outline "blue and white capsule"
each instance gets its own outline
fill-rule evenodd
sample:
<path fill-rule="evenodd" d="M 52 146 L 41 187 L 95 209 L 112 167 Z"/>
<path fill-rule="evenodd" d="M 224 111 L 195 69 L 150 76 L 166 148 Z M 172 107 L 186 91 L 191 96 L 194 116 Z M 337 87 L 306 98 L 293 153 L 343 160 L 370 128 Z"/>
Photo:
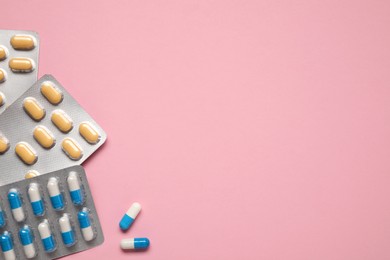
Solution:
<path fill-rule="evenodd" d="M 138 249 L 146 249 L 149 247 L 150 243 L 149 239 L 147 238 L 130 238 L 128 239 L 123 239 L 120 244 L 121 248 L 125 250 L 133 249 L 137 250 Z"/>
<path fill-rule="evenodd" d="M 8 193 L 8 199 L 10 206 L 12 214 L 16 222 L 21 222 L 25 220 L 25 214 L 22 205 L 21 195 L 17 189 L 10 189 Z"/>
<path fill-rule="evenodd" d="M 67 180 L 69 190 L 71 199 L 74 205 L 82 205 L 84 202 L 84 197 L 83 192 L 80 186 L 78 174 L 76 172 L 72 171 L 73 172 L 70 172 L 68 177 Z"/>
<path fill-rule="evenodd" d="M 62 210 L 64 207 L 64 203 L 63 196 L 60 191 L 59 186 L 58 179 L 54 177 L 50 177 L 48 182 L 47 187 L 49 194 L 52 206 L 55 210 Z"/>
<path fill-rule="evenodd" d="M 3 253 L 5 260 L 15 260 L 16 258 L 16 257 L 13 244 L 13 240 L 11 235 L 12 234 L 7 231 L 5 231 L 0 237 L 0 243 L 1 249 Z"/>
<path fill-rule="evenodd" d="M 65 213 L 59 220 L 60 229 L 63 242 L 66 247 L 69 247 L 75 244 L 76 241 L 75 238 L 74 232 L 70 223 L 70 220 L 68 214 Z"/>
<path fill-rule="evenodd" d="M 53 252 L 56 248 L 56 243 L 53 236 L 51 231 L 49 223 L 46 219 L 38 225 L 38 230 L 40 235 L 44 250 L 47 252 Z"/>
<path fill-rule="evenodd" d="M 134 202 L 129 209 L 122 218 L 119 224 L 120 228 L 125 231 L 125 230 L 129 229 L 132 224 L 137 216 L 141 210 L 141 206 L 138 202 Z"/>
<path fill-rule="evenodd" d="M 19 232 L 19 236 L 23 249 L 25 255 L 27 259 L 34 258 L 37 254 L 37 252 L 34 243 L 34 238 L 33 233 L 29 226 L 26 225 L 20 229 Z"/>
<path fill-rule="evenodd" d="M 89 215 L 89 211 L 87 208 L 83 208 L 78 214 L 78 219 L 80 227 L 83 237 L 85 241 L 90 241 L 94 239 L 95 235 L 91 225 L 91 220 Z"/>
<path fill-rule="evenodd" d="M 0 228 L 4 227 L 6 222 L 5 221 L 5 216 L 3 211 L 0 205 Z"/>
<path fill-rule="evenodd" d="M 45 212 L 44 204 L 42 199 L 39 187 L 40 186 L 36 183 L 32 183 L 29 185 L 28 192 L 28 193 L 32 209 L 35 216 L 43 216 Z"/>

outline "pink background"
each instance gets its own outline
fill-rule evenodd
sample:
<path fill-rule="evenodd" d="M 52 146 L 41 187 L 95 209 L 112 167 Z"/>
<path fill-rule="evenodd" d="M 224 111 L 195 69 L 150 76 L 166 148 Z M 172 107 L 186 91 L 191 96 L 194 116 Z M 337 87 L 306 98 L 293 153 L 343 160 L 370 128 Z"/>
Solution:
<path fill-rule="evenodd" d="M 103 148 L 85 164 L 106 237 L 105 245 L 73 256 L 73 259 L 196 259 L 234 259 L 345 260 L 390 259 L 390 1 L 287 1 L 107 1 L 18 1 L 1 2 L 1 29 L 30 29 L 39 32 L 41 38 L 40 75 L 52 73 L 102 126 L 108 134 L 109 139 Z M 129 232 L 125 234 L 119 231 L 118 222 L 133 200 L 143 204 L 142 212 Z M 135 237 L 150 237 L 152 245 L 149 251 L 124 253 L 119 248 L 120 238 Z"/>

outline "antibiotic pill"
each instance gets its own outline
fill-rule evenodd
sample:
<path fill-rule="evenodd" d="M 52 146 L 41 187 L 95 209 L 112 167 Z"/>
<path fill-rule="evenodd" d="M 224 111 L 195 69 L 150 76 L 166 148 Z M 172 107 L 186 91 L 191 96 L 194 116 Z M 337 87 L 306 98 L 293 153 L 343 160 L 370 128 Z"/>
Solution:
<path fill-rule="evenodd" d="M 35 248 L 33 235 L 32 231 L 29 226 L 25 225 L 24 227 L 20 229 L 19 233 L 19 237 L 22 245 L 23 246 L 23 250 L 25 255 L 27 259 L 33 258 L 35 257 L 37 253 Z"/>
<path fill-rule="evenodd" d="M 6 74 L 7 76 L 6 72 L 2 69 L 0 69 L 0 83 L 4 82 L 6 79 Z"/>
<path fill-rule="evenodd" d="M 0 136 L 0 155 L 5 153 L 9 148 L 10 147 L 8 139 L 3 136 Z"/>
<path fill-rule="evenodd" d="M 38 229 L 41 239 L 44 249 L 47 252 L 51 252 L 55 250 L 56 248 L 56 244 L 51 232 L 49 224 L 47 220 L 45 220 L 38 225 Z"/>
<path fill-rule="evenodd" d="M 90 123 L 86 122 L 82 123 L 81 123 L 79 127 L 79 132 L 82 137 L 89 143 L 91 144 L 95 144 L 99 142 L 100 138 L 100 136 L 98 132 L 96 130 Z"/>
<path fill-rule="evenodd" d="M 0 237 L 0 244 L 5 260 L 12 260 L 16 259 L 15 250 L 14 252 L 13 242 L 11 234 L 7 231 L 5 231 Z"/>
<path fill-rule="evenodd" d="M 28 192 L 28 193 L 31 205 L 34 215 L 39 216 L 45 215 L 44 214 L 45 210 L 44 208 L 44 204 L 41 195 L 39 187 L 40 186 L 36 183 L 32 183 L 29 185 Z"/>
<path fill-rule="evenodd" d="M 40 125 L 35 128 L 33 132 L 33 136 L 34 138 L 43 148 L 48 149 L 52 148 L 55 144 L 55 139 L 53 135 L 50 131 L 49 129 L 48 129 L 44 126 Z"/>
<path fill-rule="evenodd" d="M 0 92 L 0 107 L 2 107 L 5 103 L 5 99 L 4 94 Z"/>
<path fill-rule="evenodd" d="M 23 101 L 23 107 L 26 113 L 35 121 L 39 121 L 43 119 L 46 113 L 44 108 L 43 107 L 35 98 L 29 97 Z"/>
<path fill-rule="evenodd" d="M 7 51 L 6 47 L 2 46 L 0 46 L 0 61 L 2 61 L 6 59 L 8 55 L 8 51 Z"/>
<path fill-rule="evenodd" d="M 72 130 L 73 126 L 73 123 L 71 119 L 64 111 L 60 110 L 54 110 L 51 116 L 51 120 L 53 123 L 61 132 L 66 133 L 67 133 Z"/>
<path fill-rule="evenodd" d="M 51 177 L 48 182 L 47 187 L 52 205 L 55 210 L 62 210 L 64 207 L 64 202 L 63 197 L 61 193 L 59 188 L 59 184 L 57 178 L 53 177 Z"/>
<path fill-rule="evenodd" d="M 84 196 L 80 186 L 78 175 L 76 172 L 72 171 L 73 172 L 70 172 L 68 177 L 67 180 L 69 190 L 72 202 L 76 205 L 82 205 L 84 201 Z"/>
<path fill-rule="evenodd" d="M 85 241 L 90 241 L 95 238 L 94 237 L 95 235 L 92 228 L 89 213 L 87 209 L 84 209 L 78 213 L 78 219 L 80 227 L 83 237 Z"/>
<path fill-rule="evenodd" d="M 62 239 L 65 246 L 69 247 L 75 244 L 75 238 L 73 230 L 71 225 L 70 222 L 68 214 L 65 213 L 59 220 L 59 222 L 61 233 Z"/>
<path fill-rule="evenodd" d="M 34 170 L 29 170 L 25 175 L 25 179 L 28 179 L 36 177 L 40 175 L 38 171 Z"/>
<path fill-rule="evenodd" d="M 38 159 L 38 157 L 35 151 L 28 143 L 24 142 L 19 142 L 17 145 L 16 143 L 15 152 L 18 156 L 24 163 L 28 165 L 32 165 L 35 164 Z"/>
<path fill-rule="evenodd" d="M 146 249 L 149 247 L 150 243 L 149 239 L 147 238 L 130 238 L 128 239 L 123 239 L 120 244 L 121 248 L 125 250 L 132 249 Z"/>
<path fill-rule="evenodd" d="M 61 147 L 62 145 L 62 149 L 67 156 L 72 160 L 74 160 L 76 161 L 82 158 L 83 154 L 83 152 L 81 148 L 78 143 L 74 140 L 70 138 L 65 138 L 62 142 Z"/>
<path fill-rule="evenodd" d="M 125 214 L 121 220 L 119 224 L 119 225 L 122 230 L 126 230 L 129 229 L 132 224 L 139 213 L 141 209 L 141 205 L 139 203 L 135 202 L 136 203 L 133 203 L 129 209 Z"/>
<path fill-rule="evenodd" d="M 4 213 L 1 207 L 0 208 L 0 228 L 4 227 L 5 225 L 5 220 Z"/>
<path fill-rule="evenodd" d="M 16 50 L 31 50 L 35 48 L 36 42 L 35 38 L 33 36 L 27 35 L 15 35 L 11 38 L 10 42 L 12 47 Z"/>
<path fill-rule="evenodd" d="M 12 214 L 16 222 L 20 222 L 25 220 L 25 216 L 24 211 L 22 207 L 22 202 L 19 191 L 15 189 L 10 189 L 8 193 L 8 199 L 10 206 Z"/>
<path fill-rule="evenodd" d="M 27 58 L 12 58 L 9 62 L 9 66 L 12 71 L 15 72 L 22 73 L 29 72 L 33 71 L 35 66 L 33 61 L 31 59 Z"/>
<path fill-rule="evenodd" d="M 43 82 L 41 86 L 41 94 L 53 105 L 57 105 L 62 102 L 63 98 L 63 93 L 58 89 L 50 82 Z"/>

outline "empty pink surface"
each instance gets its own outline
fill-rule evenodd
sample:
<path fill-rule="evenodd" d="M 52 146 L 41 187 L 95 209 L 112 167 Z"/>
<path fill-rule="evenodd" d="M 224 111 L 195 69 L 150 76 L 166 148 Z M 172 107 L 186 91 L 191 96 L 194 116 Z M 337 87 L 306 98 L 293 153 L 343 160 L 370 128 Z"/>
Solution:
<path fill-rule="evenodd" d="M 105 243 L 98 248 L 74 255 L 72 259 L 244 259 L 301 260 L 390 259 L 390 1 L 384 1 L 142 1 L 18 1 L 1 2 L 1 27 L 5 29 L 28 29 L 38 31 L 41 38 L 40 75 L 52 73 L 102 126 L 108 134 L 108 140 L 101 150 L 85 164 L 106 237 Z M 150 237 L 151 247 L 147 252 L 127 253 L 120 251 L 119 242 L 123 237 Z M 129 232 L 121 233 L 117 223 L 133 201 L 139 201 L 144 209 Z"/>

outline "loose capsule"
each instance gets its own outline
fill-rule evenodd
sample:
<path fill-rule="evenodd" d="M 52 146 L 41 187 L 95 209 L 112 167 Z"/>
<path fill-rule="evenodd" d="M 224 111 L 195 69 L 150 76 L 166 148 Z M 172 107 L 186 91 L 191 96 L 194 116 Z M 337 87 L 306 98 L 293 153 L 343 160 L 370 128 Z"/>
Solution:
<path fill-rule="evenodd" d="M 67 133 L 72 130 L 73 126 L 73 123 L 69 116 L 63 111 L 61 110 L 54 110 L 51 116 L 51 120 L 53 123 L 61 132 L 66 133 Z"/>
<path fill-rule="evenodd" d="M 29 197 L 31 205 L 34 215 L 39 216 L 45 215 L 44 214 L 45 210 L 43 201 L 41 195 L 39 187 L 40 186 L 36 183 L 32 183 L 29 185 L 28 192 Z"/>
<path fill-rule="evenodd" d="M 33 36 L 27 35 L 15 35 L 11 38 L 10 42 L 12 46 L 15 50 L 31 50 L 35 48 L 36 42 L 35 38 Z"/>
<path fill-rule="evenodd" d="M 138 203 L 136 202 L 131 205 L 131 206 L 120 221 L 119 225 L 122 230 L 126 230 L 130 228 L 130 227 L 141 210 L 141 205 Z"/>
<path fill-rule="evenodd" d="M 6 59 L 8 55 L 8 51 L 7 51 L 6 47 L 2 46 L 0 46 L 0 61 L 2 61 Z"/>
<path fill-rule="evenodd" d="M 0 136 L 0 155 L 5 153 L 9 148 L 9 143 L 8 139 L 3 136 Z"/>
<path fill-rule="evenodd" d="M 52 205 L 55 210 L 62 210 L 64 207 L 64 202 L 63 197 L 59 189 L 59 184 L 57 178 L 53 177 L 51 177 L 48 182 L 47 187 Z"/>
<path fill-rule="evenodd" d="M 15 72 L 30 72 L 34 70 L 35 65 L 33 61 L 34 60 L 32 60 L 28 58 L 12 58 L 9 62 L 9 66 L 12 71 Z"/>
<path fill-rule="evenodd" d="M 0 69 L 0 83 L 4 82 L 6 79 L 6 72 L 2 69 Z"/>
<path fill-rule="evenodd" d="M 31 230 L 29 226 L 26 225 L 20 229 L 19 232 L 19 236 L 26 258 L 31 259 L 29 258 L 33 258 L 36 256 L 37 252 L 35 248 L 32 230 Z"/>
<path fill-rule="evenodd" d="M 16 257 L 14 249 L 13 242 L 11 234 L 7 231 L 5 231 L 0 237 L 0 243 L 1 249 L 3 253 L 5 260 L 12 260 L 16 259 Z"/>
<path fill-rule="evenodd" d="M 78 143 L 74 140 L 70 138 L 65 138 L 62 142 L 62 149 L 69 158 L 73 160 L 78 160 L 82 158 L 83 154 L 82 150 Z"/>
<path fill-rule="evenodd" d="M 146 249 L 149 247 L 150 243 L 149 239 L 147 238 L 130 238 L 128 239 L 123 239 L 120 244 L 121 248 L 125 250 L 132 249 Z"/>
<path fill-rule="evenodd" d="M 1 207 L 0 208 L 0 228 L 4 227 L 5 225 L 5 220 L 4 213 Z"/>
<path fill-rule="evenodd" d="M 41 93 L 51 104 L 56 105 L 57 105 L 62 102 L 63 98 L 63 93 L 50 82 L 43 82 L 41 86 Z"/>
<path fill-rule="evenodd" d="M 15 151 L 18 156 L 24 163 L 28 165 L 32 165 L 35 164 L 38 158 L 36 153 L 34 149 L 27 143 L 23 142 L 20 142 L 16 145 L 15 150 Z"/>
<path fill-rule="evenodd" d="M 56 244 L 51 232 L 49 224 L 47 220 L 46 219 L 38 225 L 38 229 L 41 239 L 44 249 L 47 252 L 53 252 L 56 248 Z"/>
<path fill-rule="evenodd" d="M 35 170 L 29 170 L 25 175 L 25 179 L 28 179 L 36 177 L 40 175 L 39 172 L 38 172 Z"/>
<path fill-rule="evenodd" d="M 75 239 L 74 232 L 70 223 L 69 217 L 66 213 L 59 219 L 59 223 L 61 232 L 62 239 L 65 246 L 69 247 L 75 244 Z"/>
<path fill-rule="evenodd" d="M 10 206 L 12 214 L 16 222 L 20 222 L 25 220 L 25 216 L 24 211 L 22 207 L 22 202 L 19 191 L 13 188 L 9 190 L 8 195 L 8 199 Z"/>
<path fill-rule="evenodd" d="M 50 131 L 50 130 L 45 127 L 46 126 L 39 125 L 41 126 L 38 126 L 34 129 L 33 134 L 34 138 L 43 148 L 48 149 L 52 148 L 55 144 L 55 139 L 53 135 Z"/>
<path fill-rule="evenodd" d="M 93 240 L 95 235 L 92 228 L 89 214 L 88 209 L 85 209 L 85 208 L 79 212 L 78 215 L 78 219 L 80 227 L 83 237 L 85 241 L 89 241 Z"/>
<path fill-rule="evenodd" d="M 33 120 L 37 121 L 41 121 L 44 117 L 46 113 L 45 110 L 39 102 L 34 98 L 28 97 L 23 102 L 23 107 L 25 111 Z"/>
<path fill-rule="evenodd" d="M 68 187 L 70 194 L 71 199 L 74 205 L 82 205 L 84 201 L 84 196 L 80 186 L 79 180 L 78 176 L 76 172 L 72 171 L 73 172 L 70 172 L 68 177 L 67 179 Z"/>
<path fill-rule="evenodd" d="M 100 140 L 100 136 L 99 134 L 91 124 L 87 122 L 83 122 L 85 123 L 81 123 L 79 127 L 79 132 L 82 137 L 89 143 L 91 144 L 95 144 Z"/>

